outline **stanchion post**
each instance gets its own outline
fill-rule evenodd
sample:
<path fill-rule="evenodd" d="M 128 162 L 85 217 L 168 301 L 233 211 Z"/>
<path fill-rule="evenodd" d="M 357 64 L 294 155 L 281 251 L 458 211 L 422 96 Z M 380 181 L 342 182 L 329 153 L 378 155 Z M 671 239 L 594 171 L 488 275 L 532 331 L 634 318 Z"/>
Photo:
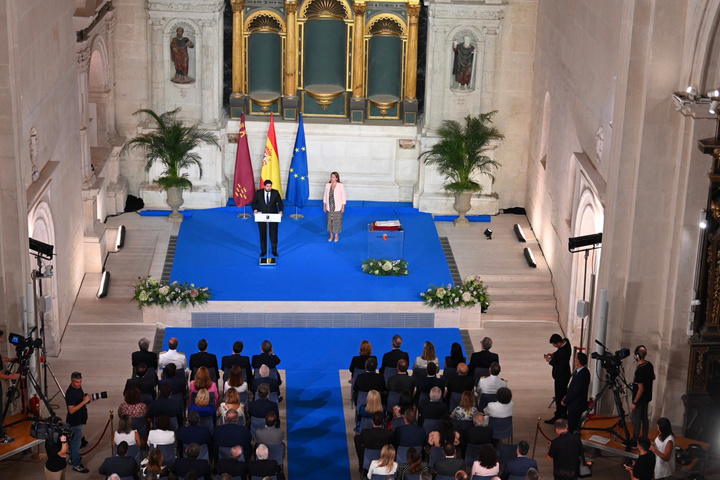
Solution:
<path fill-rule="evenodd" d="M 534 460 L 535 454 L 537 441 L 538 435 L 540 428 L 541 416 L 537 418 L 536 428 L 533 445 L 532 455 L 531 459 L 532 457 Z"/>
<path fill-rule="evenodd" d="M 113 418 L 114 420 L 113 410 L 110 410 L 109 413 L 110 417 L 110 421 L 111 433 L 109 437 L 110 441 L 110 446 L 111 450 L 110 455 L 111 457 L 114 456 L 114 425 Z"/>

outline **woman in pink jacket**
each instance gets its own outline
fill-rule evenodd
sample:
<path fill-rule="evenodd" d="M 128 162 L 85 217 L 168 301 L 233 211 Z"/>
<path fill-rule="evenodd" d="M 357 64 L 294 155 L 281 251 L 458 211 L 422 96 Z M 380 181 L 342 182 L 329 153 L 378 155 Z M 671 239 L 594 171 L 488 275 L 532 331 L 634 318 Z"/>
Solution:
<path fill-rule="evenodd" d="M 323 197 L 323 207 L 325 212 L 327 212 L 327 229 L 330 234 L 328 242 L 332 241 L 334 235 L 334 241 L 339 242 L 339 234 L 342 230 L 342 218 L 346 202 L 346 195 L 344 186 L 340 181 L 339 172 L 331 172 L 330 182 L 326 184 Z"/>

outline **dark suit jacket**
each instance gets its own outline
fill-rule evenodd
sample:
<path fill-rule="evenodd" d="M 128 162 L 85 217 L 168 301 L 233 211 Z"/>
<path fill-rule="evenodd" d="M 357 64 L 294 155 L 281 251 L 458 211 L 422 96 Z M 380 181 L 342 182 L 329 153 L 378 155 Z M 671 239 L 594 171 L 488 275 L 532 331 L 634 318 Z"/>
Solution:
<path fill-rule="evenodd" d="M 376 372 L 368 372 L 358 376 L 353 386 L 353 399 L 357 401 L 358 392 L 368 392 L 371 390 L 376 390 L 382 394 L 385 390 L 385 380 L 383 376 Z"/>
<path fill-rule="evenodd" d="M 157 378 L 151 375 L 147 375 L 143 377 L 137 377 L 129 379 L 126 382 L 124 389 L 125 390 L 129 388 L 136 387 L 140 390 L 141 394 L 151 394 L 154 399 L 156 395 L 155 387 L 157 383 Z"/>
<path fill-rule="evenodd" d="M 252 367 L 257 370 L 264 364 L 268 366 L 270 369 L 277 368 L 278 363 L 281 363 L 281 360 L 278 356 L 265 353 L 260 353 L 262 354 L 252 356 Z"/>
<path fill-rule="evenodd" d="M 583 367 L 582 369 L 577 370 L 570 383 L 565 399 L 565 404 L 569 410 L 577 412 L 577 411 L 584 412 L 587 408 L 587 398 L 590 379 L 590 374 L 587 367 Z"/>
<path fill-rule="evenodd" d="M 468 375 L 464 376 L 460 376 L 452 377 L 448 380 L 447 391 L 449 399 L 449 393 L 462 393 L 469 390 L 472 391 L 475 386 L 474 381 L 474 377 Z"/>
<path fill-rule="evenodd" d="M 383 355 L 380 371 L 381 374 L 384 374 L 384 368 L 397 368 L 397 364 L 399 360 L 403 359 L 407 361 L 409 366 L 409 357 L 408 353 L 403 351 L 399 349 L 393 349 Z"/>
<path fill-rule="evenodd" d="M 234 459 L 220 459 L 217 463 L 217 474 L 222 475 L 223 473 L 227 473 L 234 477 L 241 477 L 245 478 L 247 471 L 247 464 L 242 461 L 238 461 Z"/>
<path fill-rule="evenodd" d="M 213 435 L 213 443 L 215 448 L 222 446 L 223 447 L 232 447 L 239 444 L 243 449 L 243 455 L 246 461 L 249 460 L 252 452 L 251 448 L 252 436 L 249 429 L 243 425 L 235 424 L 226 424 L 215 427 Z"/>
<path fill-rule="evenodd" d="M 461 436 L 463 448 L 469 444 L 478 445 L 482 445 L 490 443 L 493 443 L 492 437 L 493 433 L 493 428 L 486 426 L 476 426 L 474 425 L 464 430 Z"/>
<path fill-rule="evenodd" d="M 120 457 L 116 456 L 106 458 L 99 470 L 100 474 L 108 476 L 116 472 L 121 477 L 132 477 L 136 480 L 138 478 L 136 473 L 137 465 L 135 458 L 131 457 Z"/>
<path fill-rule="evenodd" d="M 492 363 L 495 362 L 499 363 L 499 356 L 495 353 L 491 352 L 488 350 L 482 350 L 472 354 L 469 365 L 469 371 L 468 375 L 474 378 L 474 373 L 476 368 L 489 368 Z"/>
<path fill-rule="evenodd" d="M 517 457 L 508 461 L 501 477 L 503 480 L 507 480 L 510 475 L 525 477 L 529 469 L 532 468 L 538 469 L 537 461 L 531 458 L 525 457 Z"/>
<path fill-rule="evenodd" d="M 221 371 L 229 370 L 235 365 L 240 366 L 243 370 L 243 375 L 245 380 L 250 384 L 252 377 L 252 371 L 249 357 L 238 354 L 234 354 L 227 356 L 223 356 L 221 362 Z M 227 381 L 227 377 L 225 380 Z"/>
<path fill-rule="evenodd" d="M 169 417 L 175 417 L 178 421 L 178 425 L 182 425 L 184 411 L 184 407 L 177 399 L 171 398 L 159 398 L 151 403 L 149 410 L 149 414 L 151 418 L 158 417 L 162 415 L 166 415 Z"/>
<path fill-rule="evenodd" d="M 353 356 L 349 369 L 352 375 L 355 369 L 365 370 L 365 365 L 366 361 L 370 358 L 376 358 L 376 355 L 368 355 L 370 356 L 364 355 Z"/>
<path fill-rule="evenodd" d="M 275 412 L 279 417 L 279 411 L 278 406 L 274 401 L 268 400 L 257 399 L 249 403 L 249 413 L 250 417 L 263 418 L 271 411 Z"/>
<path fill-rule="evenodd" d="M 436 386 L 440 388 L 443 393 L 444 393 L 446 387 L 446 383 L 444 379 L 436 377 L 423 377 L 418 380 L 417 385 L 417 393 L 429 393 L 432 388 Z"/>
<path fill-rule="evenodd" d="M 443 458 L 436 461 L 434 468 L 437 472 L 438 475 L 443 475 L 447 476 L 454 477 L 458 470 L 465 470 L 464 461 L 462 458 Z"/>
<path fill-rule="evenodd" d="M 177 458 L 173 466 L 173 470 L 178 477 L 185 477 L 190 471 L 195 470 L 198 475 L 198 478 L 203 478 L 206 480 L 212 480 L 210 466 L 207 460 L 201 459 L 193 459 L 185 457 L 186 458 Z"/>
<path fill-rule="evenodd" d="M 389 391 L 401 393 L 401 392 L 406 390 L 413 394 L 417 383 L 417 379 L 406 374 L 397 374 L 390 377 L 387 381 L 387 390 Z"/>
<path fill-rule="evenodd" d="M 211 436 L 210 431 L 207 427 L 199 425 L 187 425 L 189 426 L 182 427 L 178 430 L 177 435 L 178 442 L 186 447 L 191 443 L 196 443 L 199 445 L 209 445 L 211 441 Z"/>
<path fill-rule="evenodd" d="M 394 433 L 393 443 L 396 448 L 399 446 L 416 447 L 425 445 L 427 438 L 427 434 L 423 428 L 415 424 L 407 424 L 397 428 Z"/>
<path fill-rule="evenodd" d="M 429 402 L 424 404 L 419 407 L 420 421 L 420 425 L 422 425 L 425 419 L 441 419 L 443 416 L 448 414 L 448 405 L 442 401 L 437 402 Z"/>
<path fill-rule="evenodd" d="M 359 435 L 359 443 L 363 448 L 370 449 L 381 449 L 384 445 L 393 443 L 393 431 L 380 427 L 370 427 L 362 430 Z"/>
<path fill-rule="evenodd" d="M 131 358 L 132 362 L 132 366 L 135 367 L 140 363 L 144 363 L 149 368 L 154 368 L 157 373 L 158 369 L 158 354 L 150 351 L 137 351 L 132 353 Z"/>
<path fill-rule="evenodd" d="M 183 373 L 181 372 L 174 377 L 167 379 L 160 380 L 158 383 L 158 389 L 163 384 L 167 382 L 171 383 L 173 387 L 173 394 L 181 393 L 185 396 L 187 389 L 187 382 Z"/>
<path fill-rule="evenodd" d="M 268 384 L 270 392 L 278 392 L 278 394 L 280 390 L 279 386 L 283 383 L 279 379 L 269 378 L 271 377 L 264 378 L 260 377 L 255 379 L 254 380 L 251 387 L 251 391 L 256 394 L 258 386 L 262 384 Z"/>
<path fill-rule="evenodd" d="M 282 478 L 280 468 L 276 460 L 256 460 L 249 462 L 248 467 L 248 473 L 250 477 L 255 476 L 263 478 L 269 476 L 278 475 L 278 479 Z"/>
<path fill-rule="evenodd" d="M 552 376 L 555 380 L 560 381 L 569 382 L 571 376 L 570 361 L 572 353 L 570 343 L 565 338 L 565 344 L 557 349 L 549 363 L 552 367 Z"/>
<path fill-rule="evenodd" d="M 270 193 L 270 202 L 266 204 L 265 195 L 265 191 L 263 187 L 255 192 L 251 205 L 253 210 L 262 213 L 281 213 L 284 209 L 284 205 L 280 194 L 277 189 L 272 189 Z"/>
<path fill-rule="evenodd" d="M 189 367 L 191 371 L 203 366 L 209 369 L 214 368 L 217 375 L 219 375 L 218 361 L 216 355 L 205 352 L 198 352 L 190 356 L 189 363 Z M 191 379 L 194 379 L 194 374 L 193 372 Z"/>

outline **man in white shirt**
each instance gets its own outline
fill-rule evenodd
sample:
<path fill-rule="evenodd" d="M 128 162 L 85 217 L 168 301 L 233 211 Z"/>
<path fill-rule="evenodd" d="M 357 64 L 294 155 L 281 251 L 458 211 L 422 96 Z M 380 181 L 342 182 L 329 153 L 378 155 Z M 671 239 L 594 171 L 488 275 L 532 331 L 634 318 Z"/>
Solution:
<path fill-rule="evenodd" d="M 502 387 L 507 387 L 507 382 L 501 378 L 499 376 L 501 370 L 500 366 L 497 362 L 493 362 L 490 367 L 490 374 L 488 377 L 484 377 L 479 380 L 476 390 L 478 395 L 483 394 L 496 394 L 498 389 Z"/>
<path fill-rule="evenodd" d="M 178 371 L 184 371 L 187 367 L 187 362 L 185 354 L 177 352 L 178 342 L 178 338 L 172 337 L 168 343 L 168 352 L 162 352 L 159 356 L 158 364 L 161 369 L 170 363 L 174 363 L 177 367 Z"/>

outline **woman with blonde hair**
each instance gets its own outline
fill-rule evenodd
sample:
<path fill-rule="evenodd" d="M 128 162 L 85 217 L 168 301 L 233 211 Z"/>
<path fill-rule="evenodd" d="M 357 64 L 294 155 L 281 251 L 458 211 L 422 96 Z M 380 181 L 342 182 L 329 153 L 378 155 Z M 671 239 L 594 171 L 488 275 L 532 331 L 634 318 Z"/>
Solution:
<path fill-rule="evenodd" d="M 374 413 L 379 412 L 385 414 L 385 410 L 382 402 L 380 393 L 376 390 L 370 390 L 367 396 L 367 400 L 366 404 L 360 406 L 357 417 L 357 429 L 360 429 L 361 418 L 368 418 L 372 419 Z"/>
<path fill-rule="evenodd" d="M 380 459 L 371 461 L 367 476 L 368 480 L 372 478 L 373 474 L 380 475 L 394 475 L 398 466 L 395 460 L 396 453 L 395 448 L 389 444 L 382 447 Z"/>
<path fill-rule="evenodd" d="M 217 423 L 216 422 L 216 411 L 214 405 L 210 405 L 210 397 L 209 393 L 207 389 L 201 389 L 197 394 L 194 400 L 188 408 L 188 413 L 192 411 L 197 411 L 200 417 L 207 417 L 211 416 L 213 420 L 213 424 Z"/>
<path fill-rule="evenodd" d="M 206 389 L 210 394 L 214 394 L 216 404 L 219 401 L 217 385 L 211 379 L 209 371 L 206 366 L 200 366 L 196 372 L 194 380 L 190 381 L 190 390 L 191 394 L 198 392 L 202 389 Z"/>
<path fill-rule="evenodd" d="M 246 405 L 240 401 L 240 396 L 237 390 L 231 387 L 226 392 L 225 402 L 222 403 L 218 409 L 218 413 L 224 424 L 225 416 L 228 410 L 233 409 L 237 410 L 243 424 L 245 423 L 246 415 Z"/>
<path fill-rule="evenodd" d="M 436 364 L 439 370 L 439 360 L 436 355 L 435 350 L 434 344 L 427 340 L 424 344 L 423 351 L 421 356 L 416 357 L 413 369 L 419 368 L 422 369 L 427 369 L 427 365 L 431 362 Z"/>
<path fill-rule="evenodd" d="M 453 420 L 472 420 L 474 415 L 477 411 L 475 404 L 475 398 L 471 391 L 464 391 L 461 398 L 460 404 L 453 410 L 452 415 Z"/>

